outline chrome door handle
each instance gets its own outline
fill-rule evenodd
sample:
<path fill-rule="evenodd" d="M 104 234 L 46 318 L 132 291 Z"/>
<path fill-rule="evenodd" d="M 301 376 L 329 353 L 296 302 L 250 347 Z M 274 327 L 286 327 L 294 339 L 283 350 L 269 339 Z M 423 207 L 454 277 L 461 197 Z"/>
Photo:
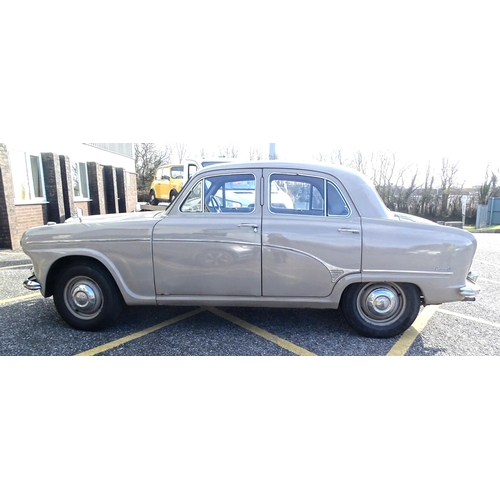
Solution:
<path fill-rule="evenodd" d="M 249 223 L 241 223 L 237 225 L 239 226 L 237 227 L 249 227 L 253 228 L 254 232 L 256 233 L 258 229 L 258 225 L 257 224 Z"/>
<path fill-rule="evenodd" d="M 338 232 L 345 233 L 349 233 L 358 234 L 361 232 L 357 229 L 344 228 L 340 228 L 339 227 Z"/>

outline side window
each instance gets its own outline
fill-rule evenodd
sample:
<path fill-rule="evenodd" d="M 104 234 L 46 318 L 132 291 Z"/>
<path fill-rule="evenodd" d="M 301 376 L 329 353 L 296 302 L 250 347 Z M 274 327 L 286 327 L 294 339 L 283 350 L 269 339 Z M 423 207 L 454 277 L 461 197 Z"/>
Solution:
<path fill-rule="evenodd" d="M 254 175 L 250 174 L 239 174 L 235 175 L 228 175 L 209 177 L 197 183 L 182 204 L 180 208 L 180 212 L 215 213 L 249 213 L 254 211 L 256 199 L 256 181 Z"/>
<path fill-rule="evenodd" d="M 338 189 L 332 182 L 328 181 L 327 188 L 327 194 L 328 216 L 348 216 L 352 213 L 347 202 Z"/>
<path fill-rule="evenodd" d="M 12 166 L 15 194 L 15 202 L 40 201 L 45 201 L 45 193 L 41 160 L 40 155 L 36 154 L 31 154 L 23 151 L 11 150 L 9 155 Z"/>
<path fill-rule="evenodd" d="M 298 175 L 282 174 L 273 174 L 270 178 L 269 208 L 272 213 L 282 213 L 302 215 L 314 215 L 321 216 L 325 214 L 324 185 L 324 180 L 316 177 Z"/>
<path fill-rule="evenodd" d="M 274 174 L 270 176 L 269 210 L 273 213 L 281 214 L 280 213 L 296 215 L 331 216 L 348 216 L 351 212 L 349 207 L 345 199 L 338 188 L 330 181 L 318 177 L 284 174 Z"/>

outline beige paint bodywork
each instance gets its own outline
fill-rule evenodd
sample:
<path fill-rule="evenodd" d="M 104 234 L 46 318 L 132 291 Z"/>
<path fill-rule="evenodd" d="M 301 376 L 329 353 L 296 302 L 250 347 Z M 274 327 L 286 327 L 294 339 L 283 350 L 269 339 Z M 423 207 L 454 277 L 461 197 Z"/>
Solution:
<path fill-rule="evenodd" d="M 254 306 L 336 308 L 346 287 L 351 283 L 381 281 L 413 283 L 420 288 L 426 305 L 461 300 L 460 288 L 464 286 L 476 248 L 474 236 L 465 231 L 430 223 L 420 223 L 400 220 L 384 206 L 375 190 L 365 178 L 353 170 L 321 165 L 310 165 L 275 162 L 252 162 L 245 164 L 229 164 L 205 168 L 191 179 L 178 197 L 166 211 L 87 217 L 60 224 L 30 229 L 23 236 L 22 247 L 33 262 L 35 274 L 46 297 L 54 291 L 48 287 L 51 270 L 61 259 L 82 258 L 94 259 L 104 265 L 115 280 L 128 305 L 172 304 L 241 305 Z M 270 213 L 266 187 L 273 172 L 319 176 L 336 184 L 349 204 L 350 210 L 348 216 L 322 217 Z M 236 172 L 252 173 L 260 183 L 254 211 L 248 214 L 181 213 L 179 208 L 197 181 L 203 177 Z"/>

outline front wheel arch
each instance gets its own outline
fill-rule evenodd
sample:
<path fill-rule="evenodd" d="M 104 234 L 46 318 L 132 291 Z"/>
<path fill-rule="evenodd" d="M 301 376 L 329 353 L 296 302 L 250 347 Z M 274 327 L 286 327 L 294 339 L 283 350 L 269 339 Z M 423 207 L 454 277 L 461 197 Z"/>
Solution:
<path fill-rule="evenodd" d="M 407 283 L 373 282 L 371 283 L 355 283 L 346 288 L 342 296 L 340 306 L 345 319 L 356 332 L 364 336 L 375 338 L 389 338 L 401 334 L 409 328 L 418 315 L 422 304 L 421 291 L 416 285 Z"/>
<path fill-rule="evenodd" d="M 113 277 L 103 265 L 91 259 L 71 260 L 61 264 L 55 276 L 53 286 L 54 304 L 61 317 L 72 327 L 80 330 L 95 331 L 105 328 L 115 322 L 123 309 L 124 303 L 121 293 Z"/>

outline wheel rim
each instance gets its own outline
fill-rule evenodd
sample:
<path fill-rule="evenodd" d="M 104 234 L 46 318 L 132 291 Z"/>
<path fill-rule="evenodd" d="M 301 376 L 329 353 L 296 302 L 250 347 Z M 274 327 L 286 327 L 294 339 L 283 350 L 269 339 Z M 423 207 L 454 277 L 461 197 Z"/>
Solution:
<path fill-rule="evenodd" d="M 64 298 L 66 305 L 73 313 L 78 318 L 87 320 L 95 318 L 101 312 L 103 305 L 103 296 L 102 291 L 98 284 L 93 280 L 87 277 L 81 276 L 74 278 L 68 282 L 64 290 Z"/>
<path fill-rule="evenodd" d="M 397 321 L 404 312 L 406 304 L 406 298 L 401 288 L 394 284 L 370 284 L 365 286 L 358 295 L 357 304 L 358 310 L 365 320 L 374 325 L 389 325 Z"/>

